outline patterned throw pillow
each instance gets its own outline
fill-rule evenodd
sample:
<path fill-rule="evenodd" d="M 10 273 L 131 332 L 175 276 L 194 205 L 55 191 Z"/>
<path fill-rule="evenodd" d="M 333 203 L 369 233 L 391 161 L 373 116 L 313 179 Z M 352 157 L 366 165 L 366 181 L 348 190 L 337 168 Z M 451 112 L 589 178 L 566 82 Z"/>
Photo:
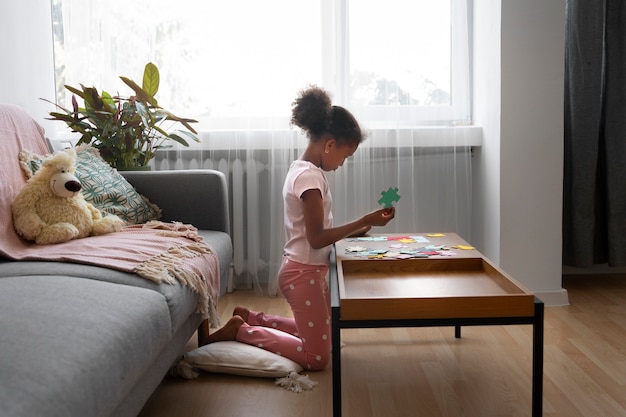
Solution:
<path fill-rule="evenodd" d="M 82 145 L 76 148 L 77 156 L 77 167 L 75 175 L 81 183 L 84 198 L 105 214 L 108 213 L 117 215 L 128 224 L 140 224 L 159 219 L 161 215 L 161 209 L 138 193 L 126 179 L 101 158 L 97 149 L 87 145 Z M 19 156 L 20 163 L 28 179 L 40 168 L 43 157 L 23 149 Z"/>
<path fill-rule="evenodd" d="M 22 150 L 18 155 L 19 162 L 22 169 L 28 180 L 40 169 L 42 163 L 43 157 L 28 150 Z"/>

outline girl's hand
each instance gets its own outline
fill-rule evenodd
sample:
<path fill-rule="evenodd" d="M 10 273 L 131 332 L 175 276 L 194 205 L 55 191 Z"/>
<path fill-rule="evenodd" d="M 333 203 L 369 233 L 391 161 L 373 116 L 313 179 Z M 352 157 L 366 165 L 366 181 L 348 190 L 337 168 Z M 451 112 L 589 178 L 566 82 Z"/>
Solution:
<path fill-rule="evenodd" d="M 389 221 L 395 217 L 395 207 L 386 208 L 380 209 L 365 216 L 366 223 L 372 226 L 385 226 Z"/>

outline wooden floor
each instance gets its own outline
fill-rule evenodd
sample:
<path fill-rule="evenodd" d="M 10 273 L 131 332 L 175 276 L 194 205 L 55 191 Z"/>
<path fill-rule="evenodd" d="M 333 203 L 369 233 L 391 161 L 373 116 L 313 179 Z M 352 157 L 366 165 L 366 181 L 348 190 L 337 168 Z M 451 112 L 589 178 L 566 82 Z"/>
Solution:
<path fill-rule="evenodd" d="M 448 416 L 453 417 L 530 416 L 532 326 L 464 327 L 461 339 L 454 339 L 454 328 L 342 329 L 343 412 L 343 416 L 358 417 L 381 416 Z M 564 278 L 564 286 L 568 291 L 571 306 L 546 308 L 545 321 L 544 387 L 543 416 L 585 417 L 611 417 L 626 416 L 626 275 L 616 276 L 572 276 Z M 331 415 L 331 370 L 308 374 L 320 384 L 313 390 L 297 394 L 276 387 L 271 379 L 249 378 L 205 373 L 195 380 L 185 380 L 167 377 L 146 405 L 139 417 L 206 417 L 287 416 L 318 417 Z M 223 297 L 219 305 L 223 320 L 227 319 L 238 303 L 275 314 L 289 314 L 290 309 L 281 297 L 258 297 L 247 291 L 237 291 Z M 196 347 L 193 339 L 187 349 Z"/>

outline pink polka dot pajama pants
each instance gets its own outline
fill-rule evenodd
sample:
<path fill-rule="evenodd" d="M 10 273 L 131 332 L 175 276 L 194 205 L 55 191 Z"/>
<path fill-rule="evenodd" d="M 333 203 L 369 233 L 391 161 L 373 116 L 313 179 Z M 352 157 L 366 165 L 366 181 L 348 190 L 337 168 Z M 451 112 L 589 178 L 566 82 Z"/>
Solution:
<path fill-rule="evenodd" d="M 260 347 L 295 361 L 308 370 L 321 370 L 325 368 L 330 358 L 331 348 L 330 296 L 325 277 L 329 267 L 322 265 L 307 265 L 292 261 L 284 257 L 279 274 L 279 289 L 290 305 L 295 318 L 291 318 L 269 315 L 262 312 L 250 312 L 247 322 L 242 325 L 237 333 L 236 340 L 248 344 Z"/>

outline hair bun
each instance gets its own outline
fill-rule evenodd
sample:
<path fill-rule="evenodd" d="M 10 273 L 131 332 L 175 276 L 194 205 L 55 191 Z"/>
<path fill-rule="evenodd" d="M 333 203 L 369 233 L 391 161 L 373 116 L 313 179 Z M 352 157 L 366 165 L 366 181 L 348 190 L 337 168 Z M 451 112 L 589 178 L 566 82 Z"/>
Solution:
<path fill-rule="evenodd" d="M 291 123 L 303 129 L 311 136 L 319 136 L 328 131 L 331 120 L 332 106 L 330 95 L 322 88 L 315 86 L 310 86 L 308 89 L 302 90 L 292 104 L 292 112 Z"/>

